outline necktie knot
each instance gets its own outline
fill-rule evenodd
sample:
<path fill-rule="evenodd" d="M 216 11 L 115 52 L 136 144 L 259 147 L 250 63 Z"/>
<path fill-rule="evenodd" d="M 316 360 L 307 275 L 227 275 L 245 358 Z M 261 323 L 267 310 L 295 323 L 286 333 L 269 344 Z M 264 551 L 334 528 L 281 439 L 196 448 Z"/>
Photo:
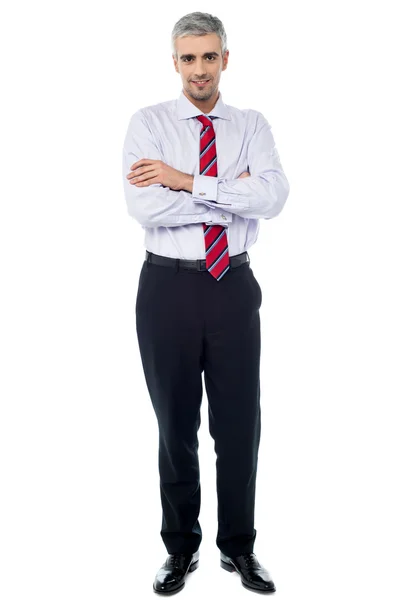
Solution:
<path fill-rule="evenodd" d="M 202 123 L 203 127 L 205 127 L 209 126 L 213 127 L 212 120 L 216 118 L 215 116 L 210 116 L 210 117 L 203 115 L 198 115 L 196 118 Z"/>

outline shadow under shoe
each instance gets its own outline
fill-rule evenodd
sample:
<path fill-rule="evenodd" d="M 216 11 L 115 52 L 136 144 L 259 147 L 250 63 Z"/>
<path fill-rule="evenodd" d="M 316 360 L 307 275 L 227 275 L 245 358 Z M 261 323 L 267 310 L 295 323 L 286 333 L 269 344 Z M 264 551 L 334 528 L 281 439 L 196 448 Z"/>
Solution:
<path fill-rule="evenodd" d="M 172 594 L 178 592 L 184 587 L 187 574 L 197 569 L 199 565 L 199 550 L 193 554 L 186 554 L 182 553 L 170 554 L 156 575 L 153 587 L 155 592 L 163 594 Z"/>
<path fill-rule="evenodd" d="M 220 552 L 221 559 L 220 564 L 223 569 L 230 572 L 237 571 L 240 575 L 243 586 L 250 589 L 262 592 L 275 592 L 276 590 L 275 586 L 268 571 L 260 564 L 254 553 L 248 553 L 232 558 Z"/>

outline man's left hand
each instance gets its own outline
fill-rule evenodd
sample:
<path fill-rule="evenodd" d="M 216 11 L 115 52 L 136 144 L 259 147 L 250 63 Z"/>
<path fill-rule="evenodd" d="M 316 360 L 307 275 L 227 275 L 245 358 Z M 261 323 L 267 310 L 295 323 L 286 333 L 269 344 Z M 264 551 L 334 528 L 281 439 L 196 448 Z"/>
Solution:
<path fill-rule="evenodd" d="M 188 175 L 171 167 L 160 160 L 157 160 L 144 158 L 131 165 L 131 171 L 127 176 L 127 177 L 132 185 L 143 186 L 147 186 L 155 183 L 159 183 L 173 190 L 183 190 L 186 182 Z"/>

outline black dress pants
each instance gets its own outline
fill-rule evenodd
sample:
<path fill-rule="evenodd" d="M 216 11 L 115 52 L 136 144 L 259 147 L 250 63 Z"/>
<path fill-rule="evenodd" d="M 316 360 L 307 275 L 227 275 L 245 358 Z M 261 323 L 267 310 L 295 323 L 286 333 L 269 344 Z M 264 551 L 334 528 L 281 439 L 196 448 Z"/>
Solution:
<path fill-rule="evenodd" d="M 248 262 L 232 268 L 218 281 L 207 271 L 195 271 L 182 268 L 158 265 L 145 260 L 140 274 L 136 304 L 136 327 L 141 358 L 146 382 L 159 427 L 159 465 L 162 524 L 160 533 L 168 553 L 194 553 L 200 546 L 202 534 L 199 518 L 201 496 L 197 433 L 200 426 L 200 410 L 203 392 L 202 377 L 203 371 L 208 401 L 209 426 L 216 454 L 218 516 L 217 547 L 230 558 L 253 550 L 256 533 L 254 518 L 256 478 L 261 426 L 260 390 L 260 308 L 262 300 L 261 289 Z"/>

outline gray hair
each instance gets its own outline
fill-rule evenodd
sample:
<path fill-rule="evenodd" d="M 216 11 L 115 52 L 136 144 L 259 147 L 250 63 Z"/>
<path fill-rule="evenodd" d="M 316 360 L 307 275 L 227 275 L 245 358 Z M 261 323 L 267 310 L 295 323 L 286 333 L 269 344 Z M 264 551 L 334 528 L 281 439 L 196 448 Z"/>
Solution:
<path fill-rule="evenodd" d="M 176 38 L 191 35 L 201 36 L 210 33 L 217 33 L 221 41 L 222 56 L 227 51 L 227 39 L 224 27 L 221 21 L 215 16 L 208 13 L 198 12 L 193 12 L 182 17 L 175 25 L 172 32 L 172 38 L 171 42 L 173 55 L 177 60 L 177 52 L 175 46 L 175 42 Z"/>

